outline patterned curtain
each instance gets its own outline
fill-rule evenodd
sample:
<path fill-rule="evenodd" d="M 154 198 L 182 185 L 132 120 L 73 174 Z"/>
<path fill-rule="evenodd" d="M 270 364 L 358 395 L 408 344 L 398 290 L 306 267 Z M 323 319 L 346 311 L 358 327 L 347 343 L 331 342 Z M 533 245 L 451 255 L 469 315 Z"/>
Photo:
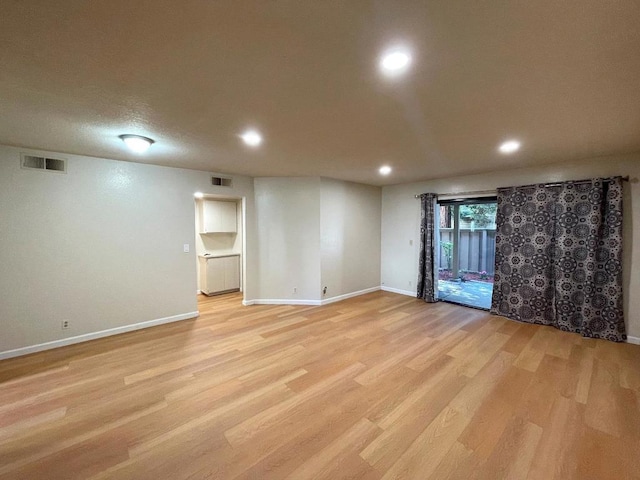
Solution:
<path fill-rule="evenodd" d="M 420 239 L 421 246 L 419 260 L 419 276 L 417 286 L 417 298 L 421 298 L 426 302 L 432 303 L 437 301 L 435 292 L 434 263 L 435 254 L 434 249 L 435 241 L 434 237 L 435 227 L 435 204 L 437 199 L 437 195 L 432 193 L 425 193 L 420 196 L 421 200 L 421 216 Z"/>
<path fill-rule="evenodd" d="M 586 337 L 601 338 L 619 342 L 626 339 L 623 315 L 622 258 L 622 181 L 620 177 L 548 185 L 536 185 L 499 189 L 496 240 L 496 270 L 491 312 L 524 322 L 551 325 L 562 330 L 579 333 Z"/>

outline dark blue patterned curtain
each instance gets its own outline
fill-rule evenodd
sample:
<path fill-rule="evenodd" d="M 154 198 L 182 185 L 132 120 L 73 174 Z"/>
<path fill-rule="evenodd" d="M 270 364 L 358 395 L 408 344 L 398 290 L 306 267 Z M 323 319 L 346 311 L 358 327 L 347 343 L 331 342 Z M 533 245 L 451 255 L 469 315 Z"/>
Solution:
<path fill-rule="evenodd" d="M 584 336 L 619 341 L 626 340 L 623 310 L 622 265 L 622 178 L 617 177 L 548 185 L 538 185 L 504 188 L 498 190 L 498 202 L 496 244 L 496 269 L 491 312 L 524 322 L 550 325 L 565 331 L 580 333 Z"/>
<path fill-rule="evenodd" d="M 417 298 L 421 298 L 426 302 L 437 302 L 435 290 L 435 270 L 434 265 L 435 251 L 434 253 L 435 240 L 434 236 L 435 230 L 435 205 L 438 195 L 431 193 L 420 194 L 421 202 L 420 249 L 419 264 L 419 276 L 417 284 Z"/>

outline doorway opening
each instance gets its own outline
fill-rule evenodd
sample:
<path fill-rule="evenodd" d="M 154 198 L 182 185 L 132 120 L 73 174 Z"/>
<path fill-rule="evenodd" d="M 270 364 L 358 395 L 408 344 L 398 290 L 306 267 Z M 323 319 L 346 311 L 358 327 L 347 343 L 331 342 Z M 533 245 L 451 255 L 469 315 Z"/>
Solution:
<path fill-rule="evenodd" d="M 438 200 L 437 239 L 439 257 L 436 262 L 438 266 L 437 285 L 438 299 L 444 301 L 487 310 L 490 308 L 493 288 L 495 257 L 496 220 L 497 202 L 496 197 L 485 197 L 457 200 Z"/>
<path fill-rule="evenodd" d="M 232 294 L 240 298 L 236 292 L 245 292 L 246 256 L 246 248 L 245 233 L 246 229 L 245 214 L 245 198 L 214 195 L 206 195 L 195 199 L 195 244 L 197 260 L 197 294 L 209 296 Z"/>

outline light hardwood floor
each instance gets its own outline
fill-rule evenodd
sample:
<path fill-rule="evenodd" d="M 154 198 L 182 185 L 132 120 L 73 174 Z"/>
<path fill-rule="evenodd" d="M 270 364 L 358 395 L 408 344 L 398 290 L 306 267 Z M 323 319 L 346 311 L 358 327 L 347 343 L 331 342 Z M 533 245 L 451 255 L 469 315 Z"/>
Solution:
<path fill-rule="evenodd" d="M 322 307 L 278 306 L 241 307 L 239 294 L 199 299 L 200 318 L 0 362 L 0 479 L 8 479 L 316 479 L 640 479 L 640 347 L 586 339 L 546 327 L 521 324 L 478 311 L 443 303 L 429 305 L 413 298 L 378 292 Z"/>

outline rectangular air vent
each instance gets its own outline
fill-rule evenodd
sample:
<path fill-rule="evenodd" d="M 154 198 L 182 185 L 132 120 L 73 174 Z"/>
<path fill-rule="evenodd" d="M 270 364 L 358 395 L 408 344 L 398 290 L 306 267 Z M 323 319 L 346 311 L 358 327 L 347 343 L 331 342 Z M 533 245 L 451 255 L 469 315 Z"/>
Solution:
<path fill-rule="evenodd" d="M 61 159 L 57 159 L 47 158 L 45 160 L 46 164 L 45 166 L 46 170 L 51 170 L 61 172 L 65 172 L 66 170 L 66 161 Z"/>
<path fill-rule="evenodd" d="M 217 186 L 231 187 L 232 185 L 232 179 L 230 178 L 218 177 L 212 176 L 212 185 Z"/>
<path fill-rule="evenodd" d="M 53 171 L 62 173 L 66 173 L 66 160 L 64 159 L 45 157 L 30 155 L 22 153 L 21 156 L 21 166 L 23 169 L 27 169 L 47 171 Z"/>
<path fill-rule="evenodd" d="M 28 155 L 22 155 L 22 167 L 30 169 L 45 169 L 45 158 Z"/>

